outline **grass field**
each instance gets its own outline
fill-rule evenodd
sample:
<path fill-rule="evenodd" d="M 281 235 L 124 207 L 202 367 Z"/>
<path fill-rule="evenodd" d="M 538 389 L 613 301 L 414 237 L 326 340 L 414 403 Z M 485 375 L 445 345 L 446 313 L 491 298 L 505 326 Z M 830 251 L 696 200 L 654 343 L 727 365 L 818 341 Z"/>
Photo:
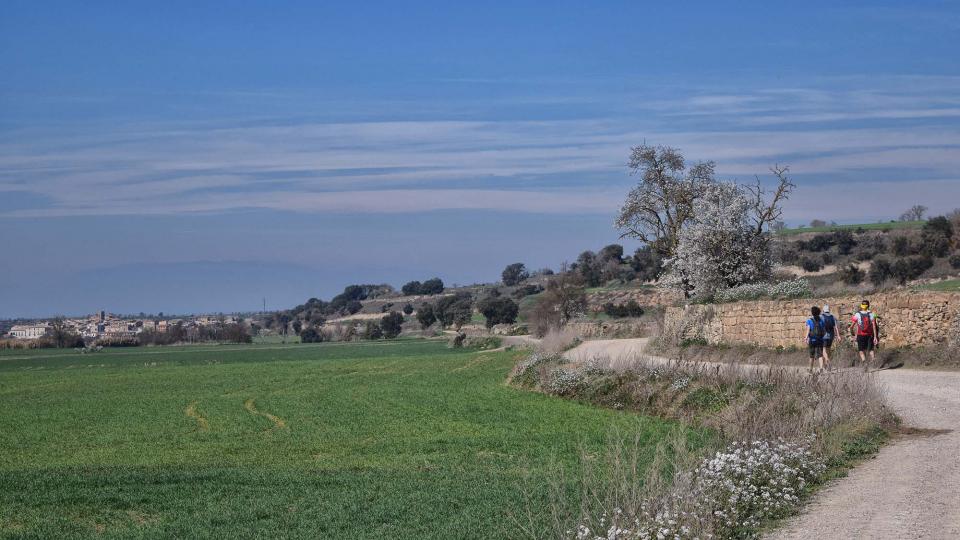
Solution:
<path fill-rule="evenodd" d="M 943 280 L 938 282 L 921 285 L 919 288 L 926 290 L 945 292 L 960 292 L 960 279 L 951 279 L 949 280 Z"/>
<path fill-rule="evenodd" d="M 599 455 L 612 428 L 624 433 L 638 432 L 651 443 L 674 426 L 670 423 L 514 389 L 503 384 L 517 353 L 449 350 L 440 342 L 402 340 L 393 342 L 305 345 L 248 345 L 118 349 L 83 356 L 71 350 L 0 351 L 0 537 L 194 538 L 277 537 L 336 538 L 452 538 L 513 537 L 518 533 L 510 516 L 524 512 L 526 496 L 546 523 L 548 493 L 552 482 L 571 492 L 576 489 L 575 474 L 551 482 L 558 468 L 574 473 L 582 451 Z"/>
<path fill-rule="evenodd" d="M 854 230 L 858 229 L 871 230 L 920 229 L 926 221 L 922 220 L 920 221 L 900 221 L 860 224 L 830 225 L 819 227 L 792 228 L 783 230 L 778 233 L 781 235 L 794 235 L 804 233 L 830 232 L 840 230 Z"/>

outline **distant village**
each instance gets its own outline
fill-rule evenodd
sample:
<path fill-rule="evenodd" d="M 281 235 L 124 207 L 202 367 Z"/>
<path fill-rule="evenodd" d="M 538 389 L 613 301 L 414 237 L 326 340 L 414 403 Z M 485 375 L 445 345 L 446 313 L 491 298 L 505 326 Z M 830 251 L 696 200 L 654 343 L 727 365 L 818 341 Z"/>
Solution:
<path fill-rule="evenodd" d="M 175 326 L 187 330 L 221 326 L 241 322 L 237 317 L 220 315 L 177 318 L 121 317 L 102 311 L 83 318 L 65 318 L 34 321 L 28 324 L 14 324 L 6 334 L 7 338 L 22 340 L 38 340 L 53 334 L 56 325 L 62 325 L 62 329 L 85 340 L 95 340 L 99 339 L 118 340 L 133 338 L 145 332 L 164 333 Z"/>

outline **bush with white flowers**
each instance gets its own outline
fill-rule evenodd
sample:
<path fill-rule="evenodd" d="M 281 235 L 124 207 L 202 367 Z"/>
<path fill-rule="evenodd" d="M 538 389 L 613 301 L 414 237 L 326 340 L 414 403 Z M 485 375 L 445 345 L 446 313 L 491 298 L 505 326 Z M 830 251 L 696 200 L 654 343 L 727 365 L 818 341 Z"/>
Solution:
<path fill-rule="evenodd" d="M 567 395 L 575 392 L 585 385 L 585 380 L 582 372 L 578 370 L 570 370 L 559 368 L 552 372 L 549 380 L 547 389 L 550 393 L 558 395 Z"/>
<path fill-rule="evenodd" d="M 545 353 L 541 351 L 535 351 L 517 364 L 515 370 L 516 374 L 521 375 L 533 368 L 553 361 L 557 361 L 559 358 L 555 355 Z"/>
<path fill-rule="evenodd" d="M 719 291 L 714 296 L 715 301 L 721 303 L 762 299 L 786 299 L 799 298 L 811 295 L 811 288 L 809 282 L 803 279 L 792 280 L 773 283 L 751 283 Z"/>
<path fill-rule="evenodd" d="M 811 450 L 810 441 L 792 442 L 780 440 L 735 443 L 705 460 L 692 471 L 678 475 L 674 490 L 665 500 L 645 502 L 635 515 L 629 515 L 619 508 L 596 519 L 597 532 L 583 523 L 570 535 L 580 540 L 597 540 L 719 538 L 738 538 L 755 536 L 764 520 L 783 516 L 796 506 L 806 487 L 820 477 L 826 469 L 825 465 Z"/>

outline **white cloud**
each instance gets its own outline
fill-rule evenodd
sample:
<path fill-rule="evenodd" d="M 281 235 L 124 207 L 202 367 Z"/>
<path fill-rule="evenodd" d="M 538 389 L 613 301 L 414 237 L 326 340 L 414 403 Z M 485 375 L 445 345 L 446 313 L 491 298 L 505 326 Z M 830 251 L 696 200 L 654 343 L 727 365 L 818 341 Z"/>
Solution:
<path fill-rule="evenodd" d="M 212 212 L 254 207 L 301 211 L 398 212 L 448 208 L 495 208 L 519 211 L 612 212 L 630 180 L 624 167 L 629 147 L 643 141 L 680 147 L 690 159 L 714 159 L 721 174 L 745 179 L 765 172 L 772 163 L 789 163 L 794 174 L 823 179 L 862 172 L 864 182 L 878 169 L 913 171 L 910 177 L 889 185 L 884 193 L 912 196 L 922 181 L 933 177 L 952 183 L 960 167 L 959 79 L 939 78 L 931 81 L 911 79 L 876 88 L 829 91 L 817 88 L 772 88 L 745 93 L 709 92 L 650 104 L 643 116 L 555 121 L 479 121 L 445 120 L 333 123 L 302 122 L 240 126 L 202 124 L 121 126 L 97 134 L 78 129 L 68 133 L 27 132 L 0 145 L 0 191 L 30 191 L 56 202 L 47 208 L 30 210 L 6 209 L 6 216 L 141 213 Z M 600 195 L 581 178 L 609 178 Z"/>

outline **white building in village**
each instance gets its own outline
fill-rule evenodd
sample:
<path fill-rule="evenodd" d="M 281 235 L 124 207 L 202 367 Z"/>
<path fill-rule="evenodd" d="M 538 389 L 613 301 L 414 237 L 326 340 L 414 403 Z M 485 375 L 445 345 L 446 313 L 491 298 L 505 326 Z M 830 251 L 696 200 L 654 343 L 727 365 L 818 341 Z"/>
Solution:
<path fill-rule="evenodd" d="M 14 325 L 9 332 L 9 336 L 19 339 L 35 339 L 45 336 L 49 331 L 51 327 L 47 324 L 39 324 L 35 325 Z"/>

